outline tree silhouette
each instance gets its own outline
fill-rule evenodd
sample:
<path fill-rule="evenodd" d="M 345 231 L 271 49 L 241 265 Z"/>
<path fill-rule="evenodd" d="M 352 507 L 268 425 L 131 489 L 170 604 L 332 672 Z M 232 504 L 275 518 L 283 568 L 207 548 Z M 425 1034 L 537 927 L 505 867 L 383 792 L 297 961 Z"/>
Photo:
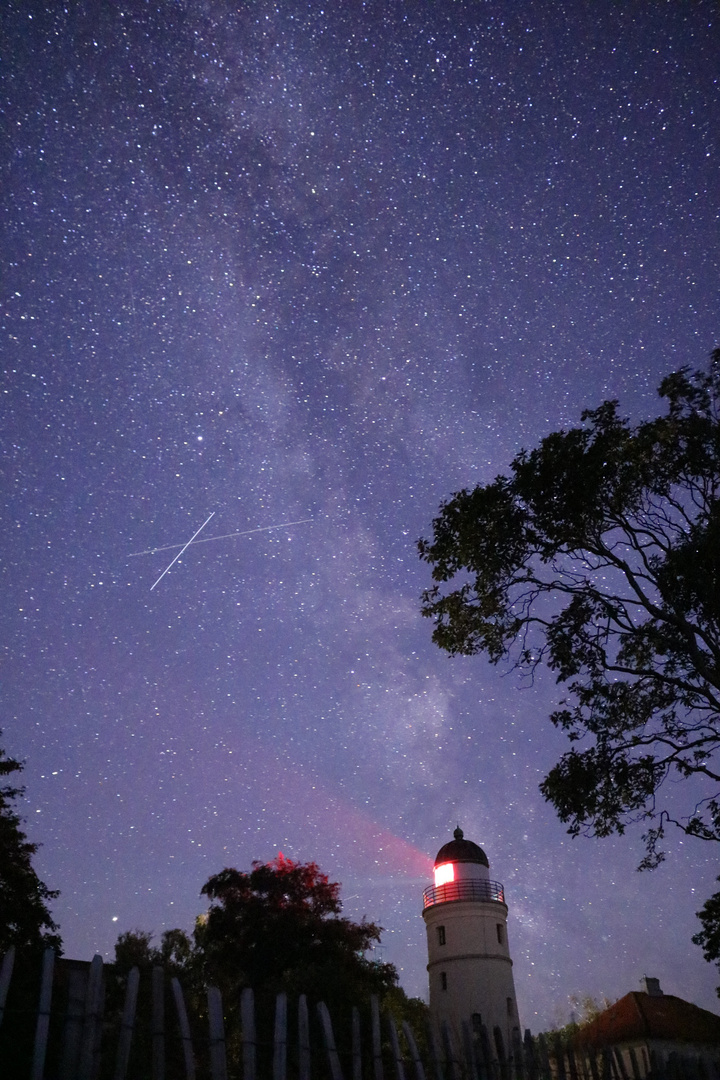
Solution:
<path fill-rule="evenodd" d="M 663 859 L 659 844 L 669 821 L 691 836 L 720 841 L 720 768 L 716 762 L 720 738 L 720 348 L 713 351 L 708 371 L 681 370 L 665 378 L 658 391 L 668 404 L 666 415 L 633 426 L 619 415 L 615 400 L 582 414 L 583 426 L 549 435 L 535 450 L 518 454 L 507 474 L 484 486 L 458 492 L 442 506 L 430 540 L 419 541 L 420 557 L 431 564 L 436 585 L 423 595 L 423 614 L 435 621 L 433 640 L 450 653 L 485 653 L 493 664 L 507 658 L 529 676 L 545 663 L 565 686 L 565 697 L 550 719 L 573 743 L 540 786 L 571 834 L 609 835 L 637 819 L 646 822 L 644 869 Z M 694 779 L 686 812 L 681 815 L 659 800 L 667 778 Z"/>
<path fill-rule="evenodd" d="M 50 890 L 39 879 L 32 866 L 32 856 L 38 851 L 38 845 L 29 841 L 21 827 L 21 819 L 14 807 L 15 800 L 24 794 L 24 788 L 5 784 L 0 786 L 0 956 L 12 945 L 19 947 L 53 947 L 60 953 L 62 945 L 57 926 L 50 913 L 47 903 L 59 895 L 57 891 Z M 22 771 L 22 763 L 9 757 L 0 748 L 0 779 Z"/>
<path fill-rule="evenodd" d="M 302 863 L 279 856 L 271 864 L 254 863 L 250 874 L 228 868 L 210 878 L 201 891 L 212 901 L 208 914 L 199 920 L 195 933 L 196 945 L 201 957 L 207 980 L 229 991 L 244 985 L 275 992 L 285 990 L 327 997 L 335 992 L 357 997 L 386 991 L 398 981 L 393 965 L 375 963 L 365 956 L 375 941 L 379 943 L 381 929 L 369 921 L 354 922 L 341 916 L 340 886 L 330 881 L 314 862 Z"/>

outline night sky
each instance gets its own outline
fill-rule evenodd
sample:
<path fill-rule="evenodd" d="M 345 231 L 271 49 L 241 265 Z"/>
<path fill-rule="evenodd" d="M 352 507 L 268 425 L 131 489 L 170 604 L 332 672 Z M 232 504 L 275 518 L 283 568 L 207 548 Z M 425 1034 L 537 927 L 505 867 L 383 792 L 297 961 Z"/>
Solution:
<path fill-rule="evenodd" d="M 635 421 L 657 414 L 659 379 L 683 365 L 701 366 L 718 341 L 720 25 L 715 2 L 316 1 L 214 0 L 4 4 L 2 220 L 2 746 L 26 762 L 24 811 L 40 877 L 62 893 L 54 907 L 69 957 L 111 956 L 119 931 L 193 926 L 204 880 L 227 864 L 244 870 L 277 854 L 316 862 L 344 887 L 345 914 L 384 925 L 384 959 L 394 961 L 409 994 L 426 993 L 426 949 L 420 902 L 434 856 L 458 822 L 484 848 L 508 898 L 510 939 L 522 1023 L 535 1031 L 568 1013 L 571 992 L 620 996 L 655 975 L 665 990 L 714 1010 L 717 973 L 689 941 L 719 869 L 712 846 L 671 837 L 666 865 L 638 875 L 641 828 L 617 839 L 569 839 L 537 785 L 567 744 L 546 720 L 559 693 L 549 675 L 529 687 L 479 657 L 450 659 L 434 646 L 418 600 L 430 577 L 415 548 L 446 496 L 504 471 L 516 453 L 610 397 Z M 200 536 L 152 590 L 164 569 L 212 513 Z"/>

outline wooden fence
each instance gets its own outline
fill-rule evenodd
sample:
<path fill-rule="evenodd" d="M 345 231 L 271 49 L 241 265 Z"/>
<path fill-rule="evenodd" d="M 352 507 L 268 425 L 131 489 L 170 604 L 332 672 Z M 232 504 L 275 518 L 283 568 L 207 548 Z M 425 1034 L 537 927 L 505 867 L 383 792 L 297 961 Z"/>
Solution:
<path fill-rule="evenodd" d="M 286 993 L 278 994 L 269 1011 L 260 1009 L 251 988 L 242 989 L 239 1002 L 223 1002 L 219 989 L 207 987 L 202 1000 L 187 1001 L 179 981 L 157 966 L 143 976 L 135 967 L 123 981 L 123 997 L 107 1009 L 108 970 L 97 955 L 90 964 L 57 960 L 52 950 L 45 951 L 40 966 L 16 962 L 11 948 L 0 967 L 0 1077 L 4 1080 L 649 1080 L 718 1080 L 720 1072 L 701 1057 L 669 1055 L 662 1059 L 609 1049 L 581 1054 L 562 1044 L 561 1036 L 516 1038 L 515 1045 L 505 1048 L 499 1028 L 490 1035 L 484 1027 L 435 1030 L 430 1023 L 418 1031 L 386 1009 L 382 1015 L 377 997 L 365 1009 L 351 1008 L 346 1031 L 335 1028 L 327 1005 L 321 1001 L 312 1010 L 303 994 L 290 1011 Z"/>

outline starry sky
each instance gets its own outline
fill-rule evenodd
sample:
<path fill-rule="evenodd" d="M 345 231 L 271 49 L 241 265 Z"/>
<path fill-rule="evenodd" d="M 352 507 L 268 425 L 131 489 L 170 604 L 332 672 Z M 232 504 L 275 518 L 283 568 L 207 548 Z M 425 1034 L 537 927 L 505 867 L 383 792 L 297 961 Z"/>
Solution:
<path fill-rule="evenodd" d="M 24 810 L 40 876 L 62 894 L 53 907 L 70 957 L 110 956 L 120 930 L 192 927 L 204 881 L 217 870 L 277 855 L 315 861 L 344 887 L 345 914 L 385 926 L 383 959 L 394 961 L 409 994 L 427 992 L 421 898 L 435 854 L 458 822 L 488 852 L 492 877 L 505 884 L 521 1022 L 536 1031 L 569 1014 L 569 993 L 624 995 L 649 973 L 669 992 L 714 1009 L 717 973 L 690 942 L 696 911 L 713 889 L 718 857 L 708 845 L 672 837 L 666 865 L 639 875 L 640 830 L 612 840 L 569 839 L 537 787 L 566 744 L 546 719 L 559 693 L 548 676 L 523 689 L 514 674 L 478 658 L 448 658 L 434 646 L 418 600 L 430 577 L 415 548 L 444 499 L 461 487 L 491 481 L 520 451 L 610 397 L 635 421 L 657 414 L 659 379 L 684 364 L 701 366 L 718 340 L 718 27 L 715 3 L 524 0 L 158 1 L 43 3 L 4 4 L 2 207 L 2 745 L 26 762 Z M 211 514 L 196 542 L 157 580 Z"/>

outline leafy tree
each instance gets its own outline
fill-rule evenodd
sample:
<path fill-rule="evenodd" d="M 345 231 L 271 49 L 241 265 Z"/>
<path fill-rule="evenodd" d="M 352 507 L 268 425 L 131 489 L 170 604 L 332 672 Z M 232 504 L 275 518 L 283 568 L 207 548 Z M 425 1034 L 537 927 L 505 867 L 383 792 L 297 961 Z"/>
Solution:
<path fill-rule="evenodd" d="M 508 658 L 529 676 L 543 663 L 554 672 L 567 693 L 550 719 L 573 744 L 540 785 L 572 835 L 622 833 L 630 821 L 646 822 L 644 869 L 663 859 L 659 844 L 669 821 L 691 836 L 720 841 L 720 767 L 716 761 L 720 738 L 720 348 L 713 351 L 708 371 L 681 370 L 665 378 L 658 389 L 668 408 L 662 416 L 633 426 L 619 415 L 616 400 L 582 414 L 582 426 L 548 435 L 535 450 L 518 454 L 507 474 L 484 486 L 458 492 L 444 505 L 433 524 L 433 541 L 419 541 L 420 557 L 430 563 L 436 585 L 423 595 L 423 614 L 435 621 L 433 640 L 451 654 L 485 653 L 493 664 Z M 684 815 L 659 802 L 661 788 L 668 778 L 693 779 L 691 801 Z"/>
<path fill-rule="evenodd" d="M 201 891 L 211 902 L 208 913 L 199 919 L 195 931 L 196 948 L 205 980 L 222 989 L 229 1055 L 238 1054 L 240 988 L 248 986 L 255 990 L 258 1013 L 259 1071 L 271 1069 L 272 1020 L 275 994 L 283 990 L 293 997 L 304 992 L 311 1003 L 323 1000 L 331 1011 L 337 1047 L 342 1056 L 350 1051 L 351 1007 L 366 1005 L 371 994 L 378 994 L 397 1017 L 404 1011 L 410 1023 L 417 1011 L 397 985 L 397 972 L 392 964 L 374 962 L 365 955 L 380 938 L 381 928 L 368 921 L 355 922 L 341 916 L 340 886 L 330 881 L 314 862 L 302 863 L 279 856 L 270 864 L 255 862 L 249 874 L 228 868 L 210 878 Z M 318 1024 L 314 1009 L 310 1008 L 311 1029 Z M 316 1028 L 314 1037 L 319 1043 L 320 1033 Z"/>
<path fill-rule="evenodd" d="M 162 934 L 160 947 L 152 946 L 152 933 L 138 930 L 124 932 L 119 935 L 115 945 L 115 967 L 117 972 L 124 976 L 135 966 L 141 969 L 164 966 L 173 974 L 185 972 L 191 967 L 194 956 L 193 940 L 181 929 L 171 929 Z"/>
<path fill-rule="evenodd" d="M 159 962 L 157 957 L 158 951 L 151 946 L 153 933 L 138 930 L 123 932 L 119 934 L 115 944 L 115 964 L 117 971 L 125 975 L 134 967 L 143 968 L 148 968 Z"/>
<path fill-rule="evenodd" d="M 570 1019 L 564 1019 L 564 1010 L 557 1009 L 557 1020 L 545 1035 L 552 1037 L 560 1036 L 561 1045 L 573 1045 L 579 1033 L 613 1004 L 615 999 L 610 998 L 604 994 L 599 999 L 588 993 L 583 994 L 573 993 L 568 996 L 567 1002 L 570 1006 Z"/>
<path fill-rule="evenodd" d="M 342 994 L 353 993 L 361 996 L 388 991 L 398 981 L 394 965 L 374 963 L 365 956 L 375 941 L 379 943 L 381 928 L 364 920 L 359 923 L 340 917 L 339 885 L 330 881 L 314 862 L 298 863 L 279 855 L 271 864 L 254 863 L 250 874 L 227 868 L 209 879 L 201 891 L 212 901 L 206 917 L 199 919 L 194 936 L 207 979 L 224 989 L 234 990 L 243 985 L 275 992 L 282 990 L 329 996 L 334 986 Z"/>
<path fill-rule="evenodd" d="M 38 845 L 29 841 L 21 827 L 21 819 L 14 807 L 15 800 L 24 794 L 24 788 L 0 784 L 0 957 L 13 945 L 17 947 L 43 948 L 50 946 L 61 952 L 62 944 L 57 925 L 52 918 L 47 904 L 60 894 L 49 889 L 39 879 L 32 866 L 32 856 L 38 851 Z M 0 779 L 22 771 L 22 763 L 9 757 L 0 749 Z"/>
<path fill-rule="evenodd" d="M 208 880 L 201 892 L 211 900 L 209 910 L 197 920 L 192 941 L 181 929 L 163 933 L 160 948 L 152 946 L 152 934 L 137 929 L 120 935 L 116 944 L 116 981 L 112 1003 L 115 1019 L 119 1022 L 127 974 L 134 965 L 141 969 L 140 994 L 148 998 L 150 982 L 141 972 L 162 964 L 168 974 L 179 974 L 192 1024 L 196 1028 L 199 1046 L 207 1029 L 206 987 L 213 984 L 222 990 L 227 1051 L 230 1062 L 240 1060 L 240 989 L 252 986 L 256 995 L 258 1072 L 271 1072 L 274 1006 L 275 994 L 285 990 L 292 998 L 304 992 L 313 1003 L 323 999 L 331 1010 L 337 1047 L 341 1055 L 350 1052 L 351 1006 L 366 1004 L 365 1024 L 369 1024 L 368 995 L 375 993 L 382 997 L 384 1007 L 422 1032 L 427 1007 L 418 999 L 408 999 L 398 985 L 394 965 L 374 962 L 365 955 L 380 938 L 381 928 L 364 920 L 358 923 L 341 917 L 340 885 L 331 882 L 315 863 L 300 863 L 279 856 L 270 864 L 255 862 L 249 874 L 228 867 Z M 139 1032 L 132 1058 L 138 1070 L 149 1058 L 150 1032 Z M 309 1010 L 313 1040 L 319 1044 L 321 1037 L 314 1008 Z"/>
<path fill-rule="evenodd" d="M 703 907 L 697 914 L 703 928 L 692 939 L 694 943 L 702 947 L 705 959 L 709 962 L 715 962 L 720 968 L 720 892 L 717 892 L 706 901 Z M 720 986 L 715 991 L 720 998 Z"/>

